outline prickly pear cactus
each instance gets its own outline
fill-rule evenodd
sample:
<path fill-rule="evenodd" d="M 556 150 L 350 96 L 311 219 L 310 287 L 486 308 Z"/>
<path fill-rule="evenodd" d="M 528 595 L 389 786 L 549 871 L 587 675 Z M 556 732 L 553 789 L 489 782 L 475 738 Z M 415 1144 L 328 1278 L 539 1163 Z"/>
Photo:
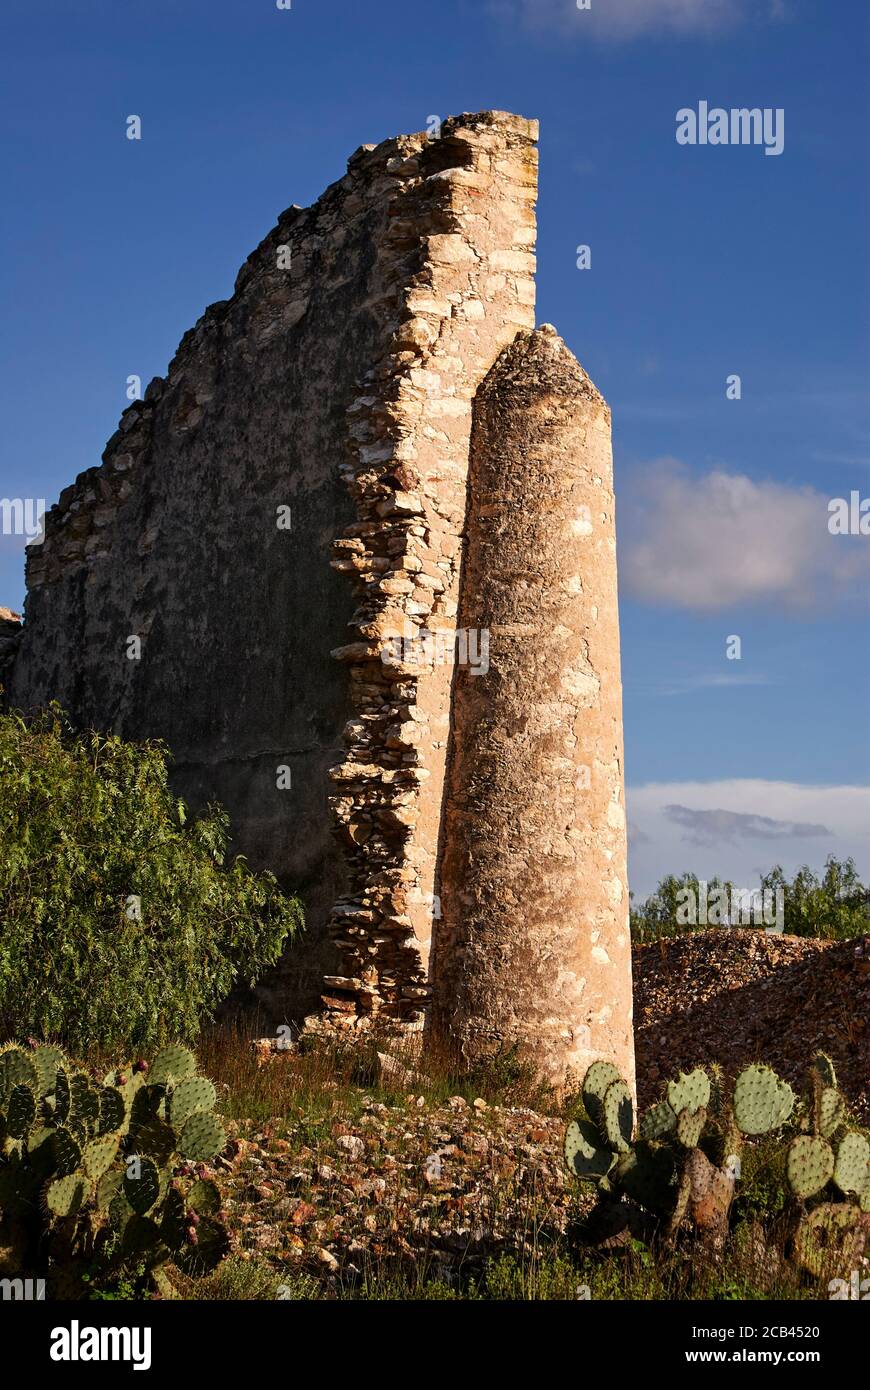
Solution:
<path fill-rule="evenodd" d="M 24 1225 L 31 1260 L 43 1262 L 33 1272 L 46 1273 L 54 1296 L 81 1296 L 87 1287 L 82 1278 L 97 1251 L 106 1263 L 121 1267 L 131 1261 L 156 1269 L 171 1259 L 191 1274 L 211 1268 L 227 1252 L 228 1237 L 219 1219 L 220 1195 L 215 1183 L 201 1177 L 191 1184 L 184 1171 L 190 1160 L 207 1164 L 227 1143 L 224 1128 L 212 1112 L 216 1090 L 207 1078 L 197 1075 L 194 1055 L 184 1047 L 163 1048 L 150 1067 L 144 1061 L 115 1068 L 98 1082 L 89 1071 L 71 1064 L 55 1045 L 40 1044 L 30 1050 L 9 1044 L 0 1051 L 0 1221 L 11 1218 Z"/>
<path fill-rule="evenodd" d="M 605 1133 L 609 1144 L 617 1153 L 625 1153 L 629 1150 L 633 1134 L 634 1124 L 633 1102 L 630 1091 L 622 1080 L 612 1081 L 605 1093 L 603 1104 L 603 1121 Z"/>
<path fill-rule="evenodd" d="M 652 1106 L 640 1119 L 635 1140 L 631 1097 L 610 1063 L 595 1062 L 584 1080 L 583 1097 L 589 1120 L 577 1119 L 567 1128 L 565 1153 L 568 1167 L 578 1178 L 595 1183 L 604 1204 L 627 1197 L 664 1222 L 664 1232 L 673 1238 L 686 1220 L 705 1241 L 719 1248 L 728 1235 L 731 1210 L 741 1172 L 741 1148 L 745 1137 L 766 1136 L 790 1124 L 784 1141 L 787 1182 L 800 1218 L 794 1243 L 795 1258 L 809 1270 L 820 1269 L 825 1242 L 857 1249 L 858 1236 L 865 1232 L 870 1243 L 870 1142 L 858 1132 L 846 1130 L 847 1115 L 830 1060 L 821 1055 L 810 1066 L 810 1105 L 798 1105 L 793 1089 L 770 1068 L 759 1063 L 745 1068 L 736 1079 L 731 1105 L 726 1099 L 724 1079 L 716 1066 L 681 1074 L 667 1086 L 667 1098 Z M 805 1205 L 832 1184 L 847 1200 L 840 1204 L 826 1200 L 807 1213 Z"/>
<path fill-rule="evenodd" d="M 624 1082 L 614 1064 L 606 1061 L 597 1061 L 590 1066 L 583 1081 L 582 1094 L 584 1105 L 591 1120 L 596 1124 L 603 1124 L 604 1098 L 608 1087 L 615 1082 Z"/>
<path fill-rule="evenodd" d="M 706 1071 L 699 1067 L 687 1074 L 681 1073 L 677 1079 L 669 1083 L 667 1089 L 667 1101 L 676 1115 L 685 1110 L 695 1112 L 709 1107 L 711 1096 L 711 1088 L 710 1079 Z"/>
<path fill-rule="evenodd" d="M 787 1176 L 792 1191 L 798 1199 L 804 1201 L 820 1192 L 834 1176 L 835 1156 L 830 1144 L 819 1136 L 802 1135 L 793 1140 L 787 1155 Z"/>
<path fill-rule="evenodd" d="M 686 1149 L 694 1149 L 698 1147 L 707 1121 L 707 1110 L 702 1107 L 696 1111 L 692 1111 L 687 1108 L 681 1111 L 677 1118 L 677 1126 L 676 1133 L 679 1143 Z"/>
<path fill-rule="evenodd" d="M 861 1195 L 870 1182 L 870 1144 L 865 1137 L 856 1132 L 849 1132 L 842 1139 L 837 1150 L 833 1179 L 836 1185 L 845 1195 L 856 1194 Z"/>
<path fill-rule="evenodd" d="M 741 1072 L 736 1081 L 733 1102 L 733 1111 L 736 1125 L 744 1135 L 755 1136 L 767 1133 L 782 1126 L 789 1118 L 794 1108 L 795 1096 L 790 1086 L 768 1067 L 761 1065 L 753 1065 Z"/>
<path fill-rule="evenodd" d="M 616 1153 L 603 1143 L 599 1134 L 591 1122 L 575 1120 L 568 1125 L 565 1138 L 565 1157 L 568 1168 L 576 1176 L 584 1180 L 597 1181 L 606 1177 L 616 1160 Z"/>
<path fill-rule="evenodd" d="M 824 1203 L 803 1216 L 793 1238 L 793 1254 L 797 1263 L 818 1279 L 854 1268 L 864 1251 L 868 1239 L 867 1220 L 859 1207 L 850 1204 Z"/>

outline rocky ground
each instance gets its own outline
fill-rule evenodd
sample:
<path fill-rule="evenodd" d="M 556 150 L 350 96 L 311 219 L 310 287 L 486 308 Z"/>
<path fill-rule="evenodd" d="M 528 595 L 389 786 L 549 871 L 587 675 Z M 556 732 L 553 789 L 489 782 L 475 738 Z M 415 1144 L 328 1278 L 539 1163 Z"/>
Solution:
<path fill-rule="evenodd" d="M 635 949 L 635 1021 L 640 1105 L 656 1100 L 664 1080 L 693 1063 L 717 1061 L 730 1073 L 752 1060 L 764 1059 L 792 1083 L 800 1082 L 812 1053 L 822 1049 L 833 1058 L 841 1088 L 859 1118 L 870 1122 L 870 941 L 828 942 L 749 930 L 716 929 Z"/>
<path fill-rule="evenodd" d="M 346 1082 L 325 1078 L 280 1119 L 231 1123 L 232 1141 L 218 1171 L 236 1252 L 244 1259 L 266 1262 L 279 1289 L 288 1277 L 313 1280 L 311 1287 L 331 1297 L 359 1291 L 378 1269 L 396 1268 L 404 1282 L 475 1277 L 486 1259 L 511 1251 L 534 1261 L 537 1251 L 559 1243 L 574 1216 L 590 1199 L 567 1178 L 562 1161 L 564 1117 L 536 1108 L 466 1096 L 439 1096 L 398 1068 L 380 1087 L 347 1089 Z M 748 1061 L 762 1058 L 799 1083 L 812 1052 L 821 1048 L 834 1058 L 841 1086 L 857 1118 L 870 1121 L 870 968 L 865 945 L 828 943 L 747 931 L 717 930 L 636 948 L 635 967 L 638 1078 L 642 1106 L 657 1098 L 666 1079 L 698 1062 L 718 1061 L 731 1074 Z M 283 1068 L 290 1088 L 300 1060 L 278 1054 L 259 1062 L 269 1070 Z"/>
<path fill-rule="evenodd" d="M 231 1144 L 224 1175 L 216 1174 L 226 1193 L 225 1204 L 238 1249 L 248 1257 L 265 1257 L 275 1268 L 277 1286 L 287 1276 L 305 1272 L 338 1294 L 392 1270 L 405 1284 L 454 1278 L 461 1266 L 464 1279 L 480 1272 L 486 1259 L 517 1248 L 519 1230 L 523 1245 L 551 1241 L 563 1232 L 578 1199 L 562 1163 L 563 1120 L 524 1109 L 468 1103 L 460 1096 L 438 1106 L 412 1095 L 392 1105 L 371 1100 L 351 1122 L 336 1121 L 312 1143 L 298 1144 L 298 1132 L 241 1124 Z"/>

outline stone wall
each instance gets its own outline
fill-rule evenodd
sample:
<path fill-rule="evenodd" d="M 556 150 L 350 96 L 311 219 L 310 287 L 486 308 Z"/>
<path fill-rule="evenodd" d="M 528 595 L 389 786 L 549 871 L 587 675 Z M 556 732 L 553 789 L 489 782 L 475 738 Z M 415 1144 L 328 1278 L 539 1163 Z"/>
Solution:
<path fill-rule="evenodd" d="M 396 623 L 454 627 L 472 396 L 502 347 L 532 321 L 536 125 L 513 115 L 489 112 L 445 121 L 438 140 L 418 134 L 359 149 L 345 173 L 311 208 L 290 207 L 242 268 L 231 299 L 212 305 L 182 341 L 169 369 L 125 413 L 98 466 L 80 475 L 47 515 L 44 543 L 29 550 L 24 631 L 9 684 L 11 703 L 30 710 L 57 698 L 80 724 L 166 740 L 174 757 L 174 785 L 195 807 L 217 798 L 231 813 L 236 848 L 304 895 L 308 920 L 307 938 L 263 991 L 269 1024 L 312 1007 L 327 975 L 330 1008 L 348 1021 L 368 1018 L 382 1006 L 390 1017 L 418 1018 L 425 984 L 447 727 L 450 666 L 391 667 L 380 652 Z M 331 832 L 329 772 L 335 765 L 333 812 L 351 849 L 350 873 Z"/>
<path fill-rule="evenodd" d="M 5 607 L 0 607 L 0 708 L 5 702 L 6 686 L 10 680 L 22 632 L 20 615 Z"/>
<path fill-rule="evenodd" d="M 488 128 L 460 120 L 445 127 L 439 147 L 445 168 L 408 191 L 393 235 L 425 238 L 426 262 L 406 297 L 410 314 L 351 407 L 353 455 L 348 471 L 359 517 L 336 543 L 336 566 L 353 574 L 359 605 L 352 623 L 354 640 L 335 653 L 348 664 L 356 713 L 346 729 L 348 756 L 331 774 L 337 787 L 333 802 L 351 858 L 351 892 L 335 906 L 334 930 L 341 949 L 342 972 L 327 981 L 327 1001 L 334 1023 L 361 1026 L 376 1018 L 418 1024 L 428 991 L 428 954 L 439 901 L 435 883 L 447 743 L 473 396 L 501 348 L 533 323 L 536 172 L 535 126 L 517 118 L 498 117 Z M 420 160 L 413 156 L 408 171 L 416 174 Z"/>

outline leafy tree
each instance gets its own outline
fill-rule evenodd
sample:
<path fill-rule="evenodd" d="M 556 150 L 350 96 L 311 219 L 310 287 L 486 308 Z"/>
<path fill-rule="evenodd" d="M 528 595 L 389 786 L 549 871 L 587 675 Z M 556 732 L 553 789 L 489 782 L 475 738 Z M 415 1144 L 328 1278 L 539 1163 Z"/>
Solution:
<path fill-rule="evenodd" d="M 702 896 L 699 877 L 685 872 L 680 878 L 670 874 L 660 881 L 655 891 L 638 907 L 632 906 L 630 914 L 632 940 L 639 944 L 686 934 L 693 931 L 707 929 L 709 923 L 700 921 L 700 905 Z M 731 885 L 716 877 L 708 882 L 706 892 L 709 900 L 720 890 L 730 891 Z"/>
<path fill-rule="evenodd" d="M 169 789 L 165 748 L 157 742 L 134 744 L 93 732 L 75 735 L 57 706 L 29 723 L 14 713 L 0 715 L 0 1036 L 34 1034 L 64 1042 L 73 1050 L 152 1048 L 171 1036 L 191 1040 L 237 982 L 251 983 L 278 960 L 284 946 L 302 926 L 298 901 L 282 893 L 273 875 L 252 873 L 241 856 L 227 860 L 228 816 L 217 804 L 193 821 Z"/>
<path fill-rule="evenodd" d="M 847 940 L 870 932 L 870 891 L 861 881 L 851 857 L 841 861 L 829 855 L 821 880 L 808 866 L 800 868 L 790 883 L 779 865 L 761 878 L 758 897 L 767 894 L 772 909 L 777 891 L 783 894 L 783 928 L 786 933 L 824 939 Z M 699 879 L 685 872 L 680 878 L 670 875 L 661 880 L 655 891 L 638 906 L 632 905 L 630 914 L 632 939 L 641 944 L 708 928 L 697 919 L 687 922 L 684 907 L 687 889 L 699 897 Z M 718 888 L 726 889 L 731 897 L 733 885 L 714 877 L 706 886 L 709 899 Z M 734 925 L 741 925 L 736 910 Z M 727 917 L 720 925 L 729 925 Z"/>
<path fill-rule="evenodd" d="M 853 858 L 840 861 L 829 855 L 821 880 L 808 866 L 801 867 L 790 884 L 779 865 L 762 878 L 763 887 L 783 890 L 785 931 L 796 935 L 838 940 L 849 939 L 870 932 L 870 891 L 861 883 Z"/>

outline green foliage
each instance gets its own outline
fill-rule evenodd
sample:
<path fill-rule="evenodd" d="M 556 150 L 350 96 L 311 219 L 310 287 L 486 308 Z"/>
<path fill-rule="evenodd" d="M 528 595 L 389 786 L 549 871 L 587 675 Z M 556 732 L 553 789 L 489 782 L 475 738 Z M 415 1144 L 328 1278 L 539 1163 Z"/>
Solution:
<path fill-rule="evenodd" d="M 630 914 L 631 934 L 633 942 L 640 944 L 676 937 L 695 931 L 706 930 L 709 924 L 691 919 L 686 906 L 691 903 L 697 909 L 701 901 L 700 880 L 693 874 L 685 873 L 680 876 L 668 875 L 660 881 L 655 891 L 637 907 L 632 903 Z M 707 882 L 708 900 L 721 890 L 727 891 L 730 899 L 732 884 L 715 877 Z M 696 909 L 694 916 L 700 916 Z"/>
<path fill-rule="evenodd" d="M 841 861 L 829 855 L 821 878 L 805 865 L 790 882 L 779 865 L 761 878 L 758 894 L 768 893 L 771 910 L 780 889 L 783 896 L 783 929 L 785 933 L 832 940 L 847 940 L 870 933 L 870 888 L 860 881 L 854 861 L 850 858 Z M 638 905 L 632 904 L 630 916 L 632 940 L 639 944 L 671 938 L 718 925 L 729 926 L 728 919 L 718 922 L 712 917 L 706 923 L 687 919 L 686 901 L 700 902 L 700 882 L 697 876 L 685 872 L 680 877 L 669 875 L 662 879 L 653 893 Z M 707 882 L 707 899 L 712 903 L 718 890 L 727 890 L 730 903 L 733 885 L 716 877 Z M 734 925 L 755 925 L 754 915 L 752 922 L 735 922 Z"/>
<path fill-rule="evenodd" d="M 162 1082 L 145 1081 L 140 1071 L 138 1084 L 114 1084 L 131 1069 L 117 1068 L 101 1079 L 73 1065 L 54 1049 L 55 1081 L 48 1089 L 18 1081 L 34 1054 L 11 1044 L 0 1053 L 0 1223 L 10 1224 L 16 1232 L 14 1260 L 29 1273 L 48 1276 L 55 1297 L 83 1297 L 87 1280 L 95 1275 L 101 1280 L 129 1269 L 157 1270 L 171 1261 L 190 1276 L 212 1270 L 226 1254 L 229 1239 L 220 1218 L 220 1193 L 212 1179 L 196 1175 L 190 1157 L 201 1163 L 214 1158 L 226 1145 L 225 1129 L 213 1112 L 214 1086 L 194 1073 L 175 1082 L 156 1061 L 151 1070 L 166 1076 Z M 176 1126 L 172 1118 L 179 1089 L 184 1087 L 183 1126 Z M 169 1048 L 186 1073 L 189 1052 Z M 117 1122 L 116 1130 L 105 1132 L 108 1122 Z"/>
<path fill-rule="evenodd" d="M 172 1036 L 191 1040 L 237 982 L 252 983 L 271 966 L 302 923 L 298 902 L 282 893 L 271 874 L 253 875 L 242 858 L 227 860 L 228 818 L 217 805 L 193 821 L 169 790 L 165 750 L 157 743 L 133 744 L 95 733 L 74 736 L 56 707 L 31 724 L 12 713 L 0 716 L 0 1034 L 57 1037 L 76 1051 L 150 1049 Z M 42 1086 L 53 1082 L 51 1053 L 45 1048 L 26 1063 L 38 1067 Z"/>
<path fill-rule="evenodd" d="M 778 865 L 762 878 L 762 889 L 782 889 L 784 896 L 784 931 L 794 935 L 834 940 L 847 940 L 866 934 L 870 929 L 870 889 L 861 882 L 853 858 L 840 861 L 829 855 L 821 879 L 807 866 L 801 867 L 790 883 Z"/>

